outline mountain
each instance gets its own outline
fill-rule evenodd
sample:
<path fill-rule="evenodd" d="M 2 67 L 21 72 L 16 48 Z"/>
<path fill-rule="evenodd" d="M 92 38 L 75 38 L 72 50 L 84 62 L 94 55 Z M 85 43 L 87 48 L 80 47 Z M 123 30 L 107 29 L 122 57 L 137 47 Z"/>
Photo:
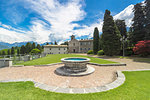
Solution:
<path fill-rule="evenodd" d="M 27 42 L 22 42 L 18 43 L 18 42 L 11 44 L 3 42 L 0 42 L 0 50 L 4 49 L 8 49 L 12 47 L 17 47 L 15 46 L 21 47 L 22 45 L 26 45 Z M 46 43 L 44 43 L 39 45 L 43 46 L 41 45 L 46 45 Z M 29 41 L 32 43 L 33 43 L 33 41 Z M 38 44 L 36 41 L 35 44 Z M 49 44 L 50 44 L 50 43 L 49 42 Z"/>

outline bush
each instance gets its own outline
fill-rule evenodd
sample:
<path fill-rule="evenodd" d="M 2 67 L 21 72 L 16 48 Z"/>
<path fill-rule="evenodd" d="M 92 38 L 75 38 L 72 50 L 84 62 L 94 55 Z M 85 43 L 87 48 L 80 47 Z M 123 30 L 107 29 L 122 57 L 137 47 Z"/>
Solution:
<path fill-rule="evenodd" d="M 139 55 L 142 56 L 148 56 L 150 53 L 150 40 L 146 40 L 142 41 L 139 41 L 135 46 L 133 49 L 134 53 Z"/>
<path fill-rule="evenodd" d="M 125 56 L 129 56 L 134 55 L 133 48 L 127 48 L 129 49 L 125 49 Z"/>
<path fill-rule="evenodd" d="M 35 48 L 36 49 L 32 49 L 31 52 L 33 54 L 37 54 L 41 52 L 39 49 Z"/>
<path fill-rule="evenodd" d="M 90 50 L 86 53 L 89 54 L 93 54 L 93 50 Z"/>
<path fill-rule="evenodd" d="M 100 55 L 104 55 L 104 51 L 103 50 L 101 50 L 99 51 L 98 52 L 99 57 Z"/>

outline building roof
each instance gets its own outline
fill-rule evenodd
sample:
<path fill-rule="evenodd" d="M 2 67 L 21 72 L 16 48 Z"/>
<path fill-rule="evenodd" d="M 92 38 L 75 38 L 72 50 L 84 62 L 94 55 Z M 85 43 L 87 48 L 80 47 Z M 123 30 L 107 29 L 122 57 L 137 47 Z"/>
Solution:
<path fill-rule="evenodd" d="M 55 47 L 59 48 L 64 47 L 69 47 L 66 45 L 44 45 L 44 47 Z"/>
<path fill-rule="evenodd" d="M 79 42 L 90 42 L 94 40 L 92 40 L 79 40 Z"/>

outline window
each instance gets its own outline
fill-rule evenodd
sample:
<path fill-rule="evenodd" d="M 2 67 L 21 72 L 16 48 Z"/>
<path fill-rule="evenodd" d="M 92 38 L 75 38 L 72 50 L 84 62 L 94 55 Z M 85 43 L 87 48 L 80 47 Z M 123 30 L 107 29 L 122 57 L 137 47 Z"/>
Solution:
<path fill-rule="evenodd" d="M 65 55 L 65 52 L 64 53 Z"/>
<path fill-rule="evenodd" d="M 65 48 L 64 49 L 65 51 Z"/>
<path fill-rule="evenodd" d="M 86 46 L 86 41 L 85 44 Z"/>
<path fill-rule="evenodd" d="M 85 49 L 86 51 L 86 48 Z"/>
<path fill-rule="evenodd" d="M 51 51 L 51 48 L 50 49 Z"/>
<path fill-rule="evenodd" d="M 79 44 L 82 45 L 82 43 Z"/>
<path fill-rule="evenodd" d="M 89 42 L 89 46 L 91 43 L 92 42 Z"/>
<path fill-rule="evenodd" d="M 82 50 L 82 48 L 79 49 Z"/>
<path fill-rule="evenodd" d="M 60 48 L 59 49 L 60 51 Z"/>
<path fill-rule="evenodd" d="M 87 49 L 90 50 L 90 48 Z"/>
<path fill-rule="evenodd" d="M 75 46 L 75 43 L 73 43 L 73 46 Z"/>
<path fill-rule="evenodd" d="M 60 52 L 59 53 L 60 55 Z"/>

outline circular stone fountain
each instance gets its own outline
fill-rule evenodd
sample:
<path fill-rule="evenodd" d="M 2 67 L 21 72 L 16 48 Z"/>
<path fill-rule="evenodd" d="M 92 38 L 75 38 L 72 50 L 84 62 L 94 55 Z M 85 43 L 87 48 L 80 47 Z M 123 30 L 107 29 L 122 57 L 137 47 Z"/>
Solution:
<path fill-rule="evenodd" d="M 88 64 L 87 66 L 87 62 L 91 61 L 90 60 L 89 58 L 83 58 L 79 57 L 81 58 L 77 57 L 72 57 L 70 58 L 62 58 L 61 60 L 64 64 L 64 66 L 57 68 L 55 72 L 60 75 L 71 76 L 81 76 L 88 75 L 94 72 L 96 70 L 94 68 L 89 66 Z"/>

